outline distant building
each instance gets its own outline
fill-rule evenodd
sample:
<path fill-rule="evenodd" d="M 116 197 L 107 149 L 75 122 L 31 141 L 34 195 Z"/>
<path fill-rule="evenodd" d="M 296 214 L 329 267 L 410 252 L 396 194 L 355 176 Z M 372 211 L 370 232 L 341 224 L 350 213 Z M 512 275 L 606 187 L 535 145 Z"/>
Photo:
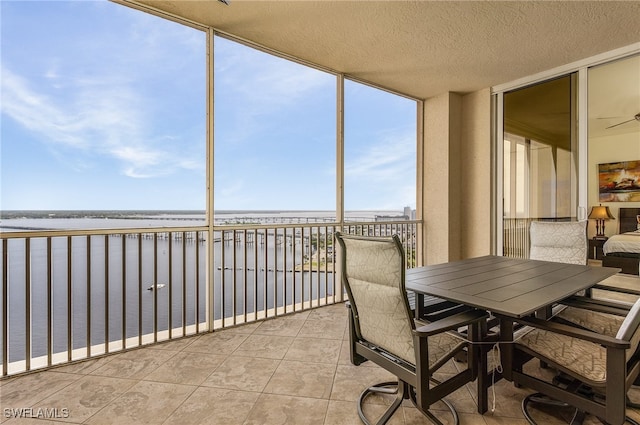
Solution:
<path fill-rule="evenodd" d="M 392 216 L 382 215 L 375 215 L 375 222 L 390 221 L 414 220 L 415 220 L 416 216 L 416 210 L 412 210 L 409 206 L 403 208 L 403 215 L 396 215 Z"/>
<path fill-rule="evenodd" d="M 407 206 L 405 207 L 404 208 L 404 215 L 408 218 L 406 219 L 415 220 L 416 218 L 416 211 L 415 209 L 411 209 L 411 207 Z"/>

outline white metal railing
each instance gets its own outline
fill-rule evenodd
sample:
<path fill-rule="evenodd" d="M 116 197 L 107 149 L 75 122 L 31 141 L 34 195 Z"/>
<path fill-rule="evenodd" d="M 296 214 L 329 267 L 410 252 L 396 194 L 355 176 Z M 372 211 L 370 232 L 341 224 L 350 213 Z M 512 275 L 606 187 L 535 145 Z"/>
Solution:
<path fill-rule="evenodd" d="M 344 294 L 336 273 L 333 234 L 340 225 L 335 223 L 273 224 L 215 226 L 213 244 L 207 244 L 209 229 L 205 226 L 160 228 L 97 230 L 60 230 L 2 233 L 0 242 L 2 279 L 0 324 L 1 332 L 0 349 L 2 376 L 6 376 L 132 348 L 151 343 L 219 329 L 343 301 Z M 371 235 L 399 234 L 405 248 L 408 268 L 415 266 L 418 226 L 416 221 L 350 222 L 341 226 L 344 233 Z M 213 265 L 207 265 L 207 246 L 213 246 Z"/>

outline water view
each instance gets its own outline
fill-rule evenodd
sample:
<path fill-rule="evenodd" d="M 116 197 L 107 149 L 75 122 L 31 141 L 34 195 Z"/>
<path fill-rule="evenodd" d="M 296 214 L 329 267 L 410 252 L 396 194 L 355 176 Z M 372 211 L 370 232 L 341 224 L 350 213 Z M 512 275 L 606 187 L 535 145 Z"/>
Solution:
<path fill-rule="evenodd" d="M 336 292 L 332 245 L 335 219 L 335 212 L 311 211 L 233 211 L 216 213 L 213 250 L 212 291 L 207 291 L 207 231 L 204 211 L 12 211 L 1 213 L 0 228 L 4 235 L 0 248 L 3 274 L 7 283 L 1 296 L 8 300 L 0 324 L 7 329 L 7 347 L 2 347 L 9 363 L 24 360 L 29 352 L 34 357 L 91 347 L 104 346 L 106 341 L 119 343 L 120 348 L 139 344 L 151 337 L 154 341 L 204 331 L 208 312 L 218 326 L 227 326 L 329 302 Z M 399 211 L 359 211 L 347 214 L 346 221 L 363 226 L 408 219 Z"/>

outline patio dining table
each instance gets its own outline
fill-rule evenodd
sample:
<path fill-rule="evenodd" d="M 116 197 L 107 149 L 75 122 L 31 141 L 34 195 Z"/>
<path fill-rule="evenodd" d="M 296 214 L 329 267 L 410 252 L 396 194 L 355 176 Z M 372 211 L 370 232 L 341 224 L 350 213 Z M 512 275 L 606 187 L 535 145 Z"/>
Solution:
<path fill-rule="evenodd" d="M 539 317 L 546 318 L 553 304 L 586 289 L 619 272 L 617 268 L 598 267 L 495 256 L 492 255 L 409 269 L 406 273 L 406 289 L 416 294 L 416 317 L 422 317 L 425 296 L 433 296 L 458 303 L 495 313 L 506 318 L 519 318 L 535 314 Z M 478 412 L 482 414 L 488 410 L 488 389 L 492 381 L 487 371 L 486 356 L 482 354 L 478 378 Z M 501 320 L 499 340 L 507 343 L 513 340 L 513 322 Z M 503 367 L 509 367 L 509 349 L 501 351 L 501 360 Z"/>

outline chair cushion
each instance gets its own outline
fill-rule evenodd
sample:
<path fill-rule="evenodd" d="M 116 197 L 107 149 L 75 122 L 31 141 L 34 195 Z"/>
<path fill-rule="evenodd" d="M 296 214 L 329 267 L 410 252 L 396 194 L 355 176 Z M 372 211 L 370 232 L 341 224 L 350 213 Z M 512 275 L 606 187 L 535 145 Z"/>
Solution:
<path fill-rule="evenodd" d="M 616 335 L 625 318 L 621 316 L 593 311 L 580 308 L 567 307 L 560 311 L 556 316 L 570 322 L 589 330 L 611 337 L 616 337 Z"/>
<path fill-rule="evenodd" d="M 586 221 L 578 222 L 532 222 L 530 228 L 530 239 L 531 243 L 530 256 L 531 259 L 566 263 L 573 264 L 586 264 L 587 256 Z"/>
<path fill-rule="evenodd" d="M 573 375 L 580 377 L 589 384 L 593 386 L 604 386 L 606 382 L 606 349 L 600 345 L 579 339 L 547 331 L 532 328 L 515 343 L 523 347 L 528 351 L 543 357 L 554 363 Z"/>
<path fill-rule="evenodd" d="M 606 366 L 607 356 L 606 349 L 601 345 L 553 332 L 533 328 L 517 340 L 516 344 L 526 347 L 527 351 L 545 357 L 567 371 L 572 372 L 594 386 L 603 386 L 606 382 Z M 640 328 L 637 324 L 640 320 L 640 298 L 633 306 L 626 317 L 618 316 L 581 309 L 568 307 L 558 315 L 563 318 L 595 332 L 616 338 L 630 341 L 630 348 L 625 350 L 625 357 L 628 362 L 636 352 L 640 343 Z"/>
<path fill-rule="evenodd" d="M 351 278 L 350 283 L 353 295 L 357 302 L 360 330 L 363 338 L 370 343 L 378 346 L 410 363 L 415 365 L 415 355 L 412 331 L 403 300 L 397 287 L 382 285 Z"/>
<path fill-rule="evenodd" d="M 640 329 L 638 325 L 640 321 L 640 298 L 633 305 L 626 317 L 592 311 L 585 309 L 570 307 L 564 309 L 556 316 L 589 330 L 608 336 L 620 339 L 630 340 L 631 344 L 630 348 L 626 350 L 626 357 L 628 361 L 635 352 L 640 342 Z"/>

